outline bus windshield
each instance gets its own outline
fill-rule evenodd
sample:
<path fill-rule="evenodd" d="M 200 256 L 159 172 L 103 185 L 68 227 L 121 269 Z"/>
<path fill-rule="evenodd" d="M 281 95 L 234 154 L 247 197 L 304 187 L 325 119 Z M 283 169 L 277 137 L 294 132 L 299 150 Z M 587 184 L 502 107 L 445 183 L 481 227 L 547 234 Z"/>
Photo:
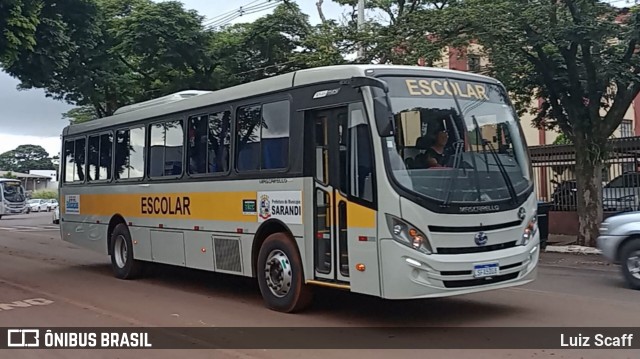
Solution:
<path fill-rule="evenodd" d="M 409 191 L 423 198 L 447 205 L 451 203 L 470 204 L 485 204 L 515 200 L 532 186 L 528 154 L 522 132 L 514 111 L 503 88 L 495 84 L 438 78 L 383 77 L 389 86 L 389 96 L 396 123 L 396 138 L 387 138 L 388 154 L 399 161 L 392 165 L 391 172 L 399 184 Z"/>
<path fill-rule="evenodd" d="M 0 182 L 0 186 L 2 189 L 2 193 L 5 200 L 11 202 L 23 202 L 25 199 L 23 190 L 20 182 L 13 182 L 10 181 L 6 182 Z"/>

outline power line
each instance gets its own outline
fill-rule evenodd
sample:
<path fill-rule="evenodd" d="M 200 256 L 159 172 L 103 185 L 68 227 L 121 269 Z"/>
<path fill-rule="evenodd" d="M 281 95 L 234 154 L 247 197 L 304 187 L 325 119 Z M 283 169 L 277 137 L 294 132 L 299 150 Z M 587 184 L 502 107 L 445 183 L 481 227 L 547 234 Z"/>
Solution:
<path fill-rule="evenodd" d="M 205 26 L 209 29 L 217 27 L 222 27 L 230 23 L 240 17 L 244 15 L 247 15 L 265 11 L 274 8 L 278 6 L 278 4 L 270 4 L 268 5 L 263 6 L 265 7 L 258 8 L 251 11 L 243 11 L 242 13 L 234 14 L 218 22 Z"/>
<path fill-rule="evenodd" d="M 207 22 L 203 25 L 205 25 L 218 21 L 220 18 L 225 17 L 231 14 L 234 14 L 241 10 L 241 9 L 250 7 L 250 5 L 257 3 L 255 2 L 263 1 L 263 4 L 269 2 L 269 0 L 255 0 L 251 2 L 239 7 L 238 9 L 235 9 L 219 15 L 213 17 L 206 20 Z"/>
<path fill-rule="evenodd" d="M 212 29 L 210 28 L 220 27 L 224 26 L 230 23 L 236 19 L 244 15 L 248 15 L 272 9 L 278 6 L 283 0 L 268 0 L 264 2 L 256 5 L 245 7 L 241 7 L 215 20 L 209 22 L 205 24 L 205 28 Z"/>
<path fill-rule="evenodd" d="M 250 11 L 243 11 L 233 15 L 230 17 L 221 21 L 208 25 L 207 28 L 217 27 L 221 27 L 226 25 L 230 23 L 236 19 L 244 15 L 247 15 L 265 11 L 274 8 L 278 6 L 278 3 L 274 3 L 270 4 L 266 4 L 258 8 L 255 8 Z"/>

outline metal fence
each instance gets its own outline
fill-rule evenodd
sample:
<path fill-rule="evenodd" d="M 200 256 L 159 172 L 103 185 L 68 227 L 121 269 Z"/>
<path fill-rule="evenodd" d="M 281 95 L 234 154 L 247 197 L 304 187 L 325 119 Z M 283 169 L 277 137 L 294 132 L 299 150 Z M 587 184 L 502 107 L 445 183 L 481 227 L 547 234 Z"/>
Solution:
<path fill-rule="evenodd" d="M 575 148 L 571 145 L 544 145 L 529 147 L 532 162 L 539 201 L 550 203 L 553 211 L 576 211 L 578 194 L 576 185 L 575 164 Z M 603 198 L 603 210 L 616 212 L 640 209 L 640 137 L 627 137 L 609 140 L 610 153 L 603 167 L 602 174 Z"/>

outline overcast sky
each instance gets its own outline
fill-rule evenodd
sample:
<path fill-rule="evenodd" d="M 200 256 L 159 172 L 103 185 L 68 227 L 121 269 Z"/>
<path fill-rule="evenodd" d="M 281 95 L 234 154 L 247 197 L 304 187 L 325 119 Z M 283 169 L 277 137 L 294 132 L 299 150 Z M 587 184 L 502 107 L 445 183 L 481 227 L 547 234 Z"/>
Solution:
<path fill-rule="evenodd" d="M 41 145 L 52 156 L 60 152 L 60 132 L 69 123 L 62 119 L 62 114 L 74 107 L 66 103 L 46 98 L 43 90 L 17 91 L 16 86 L 20 82 L 0 70 L 0 153 L 11 150 L 22 144 L 34 144 Z M 248 0 L 225 1 L 221 0 L 182 0 L 186 8 L 196 10 L 208 19 L 216 20 L 220 16 L 233 11 L 244 5 L 260 3 L 264 1 Z M 310 16 L 311 24 L 319 23 L 319 18 L 315 4 L 317 0 L 295 0 L 303 12 Z M 325 0 L 323 7 L 325 15 L 329 18 L 340 18 L 345 9 L 330 0 Z M 231 23 L 250 22 L 273 11 L 269 10 L 246 15 L 236 19 Z"/>

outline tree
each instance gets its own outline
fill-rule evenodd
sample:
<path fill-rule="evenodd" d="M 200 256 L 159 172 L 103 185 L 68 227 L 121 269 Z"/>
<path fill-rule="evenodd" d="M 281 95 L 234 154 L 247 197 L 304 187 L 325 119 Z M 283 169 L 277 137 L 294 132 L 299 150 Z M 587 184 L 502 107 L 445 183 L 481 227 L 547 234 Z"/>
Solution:
<path fill-rule="evenodd" d="M 376 15 L 367 19 L 362 29 L 358 29 L 357 22 L 357 8 L 358 0 L 333 0 L 338 3 L 345 6 L 351 6 L 352 10 L 350 17 L 342 29 L 343 35 L 350 46 L 344 46 L 344 53 L 355 52 L 361 45 L 364 51 L 363 57 L 354 61 L 365 63 L 386 63 L 410 65 L 417 65 L 420 60 L 424 60 L 425 64 L 433 65 L 434 61 L 441 58 L 442 44 L 426 40 L 432 32 L 432 21 L 425 22 L 422 18 L 445 7 L 452 0 L 365 0 L 365 8 Z"/>
<path fill-rule="evenodd" d="M 36 43 L 35 35 L 37 26 L 40 24 L 40 14 L 42 7 L 42 2 L 35 0 L 3 0 L 0 4 L 0 64 L 11 65 L 17 58 L 19 52 L 23 50 L 32 51 Z"/>
<path fill-rule="evenodd" d="M 37 145 L 19 145 L 16 149 L 0 154 L 0 169 L 10 171 L 28 173 L 29 170 L 55 170 L 55 167 L 45 149 Z"/>
<path fill-rule="evenodd" d="M 1 178 L 12 179 L 17 179 L 17 175 L 16 177 L 11 171 L 8 171 L 2 175 Z"/>
<path fill-rule="evenodd" d="M 199 61 L 203 56 L 194 58 L 192 51 L 206 47 L 206 43 L 194 42 L 193 37 L 201 35 L 200 16 L 186 11 L 176 2 L 155 3 L 149 0 L 62 0 L 44 6 L 42 14 L 56 20 L 41 23 L 36 30 L 37 44 L 32 52 L 23 48 L 16 61 L 5 69 L 21 81 L 20 88 L 43 88 L 49 97 L 60 99 L 79 106 L 91 106 L 95 110 L 92 114 L 84 108 L 67 114 L 69 119 L 85 120 L 95 114 L 98 118 L 110 115 L 120 106 L 164 95 L 176 89 L 175 84 L 181 89 L 188 88 L 191 84 L 182 80 L 189 75 L 183 73 L 178 61 Z"/>
<path fill-rule="evenodd" d="M 76 124 L 85 122 L 93 120 L 99 118 L 97 113 L 95 107 L 87 105 L 83 106 L 77 107 L 68 111 L 62 115 L 63 119 L 69 120 L 70 124 Z"/>
<path fill-rule="evenodd" d="M 632 11 L 620 10 L 602 1 L 587 0 L 531 1 L 497 0 L 493 1 L 475 0 L 454 1 L 436 17 L 422 19 L 437 23 L 442 39 L 462 43 L 475 40 L 483 46 L 491 62 L 488 72 L 505 82 L 522 110 L 536 97 L 544 99 L 544 104 L 537 117 L 538 125 L 561 131 L 576 147 L 576 175 L 578 190 L 579 244 L 594 245 L 602 217 L 601 168 L 607 156 L 607 140 L 620 124 L 626 111 L 640 91 L 640 14 L 637 7 Z"/>
<path fill-rule="evenodd" d="M 553 143 L 555 145 L 568 145 L 572 144 L 571 140 L 567 138 L 567 137 L 565 134 L 561 133 L 556 138 Z"/>
<path fill-rule="evenodd" d="M 60 0 L 54 4 L 46 3 L 41 12 L 46 19 L 36 29 L 36 44 L 33 49 L 21 48 L 17 60 L 5 69 L 21 81 L 20 88 L 43 88 L 48 96 L 79 106 L 64 115 L 72 124 L 111 115 L 119 107 L 188 89 L 214 90 L 310 66 L 310 62 L 323 61 L 326 65 L 337 58 L 335 51 L 328 56 L 321 55 L 326 42 L 317 35 L 320 30 L 311 26 L 306 15 L 293 3 L 280 4 L 273 13 L 248 24 L 239 24 L 226 28 L 214 30 L 203 25 L 203 17 L 194 11 L 186 10 L 179 1 L 155 2 L 151 0 Z"/>

